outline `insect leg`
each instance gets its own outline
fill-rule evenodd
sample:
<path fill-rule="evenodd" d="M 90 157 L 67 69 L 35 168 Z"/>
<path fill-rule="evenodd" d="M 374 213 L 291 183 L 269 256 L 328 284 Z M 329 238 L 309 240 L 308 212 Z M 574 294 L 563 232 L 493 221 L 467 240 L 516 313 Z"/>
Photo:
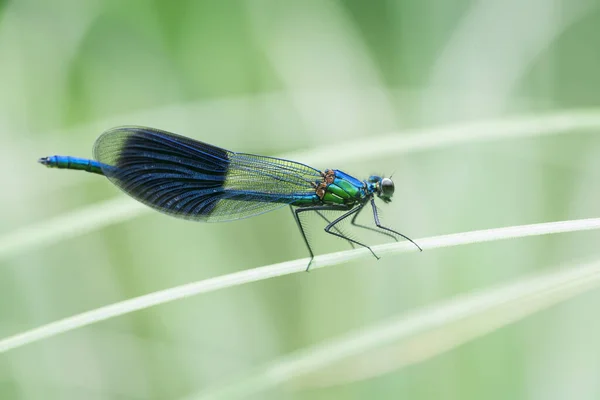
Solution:
<path fill-rule="evenodd" d="M 349 211 L 336 219 L 324 228 L 327 233 L 328 233 L 341 238 L 358 245 L 367 248 L 372 253 L 375 258 L 379 259 L 379 258 L 370 247 L 362 243 L 337 232 L 331 230 L 336 227 L 334 226 L 352 215 L 359 212 L 364 206 L 364 203 Z"/>
<path fill-rule="evenodd" d="M 374 220 L 377 227 L 385 231 L 391 232 L 402 237 L 407 240 L 414 244 L 421 252 L 423 250 L 422 249 L 418 244 L 408 237 L 403 234 L 386 227 L 382 226 L 379 220 L 374 198 L 371 198 L 371 204 L 373 211 Z"/>
<path fill-rule="evenodd" d="M 375 228 L 360 224 L 359 224 L 355 222 L 358 216 L 363 209 L 363 207 L 361 207 L 359 211 L 355 213 L 350 223 L 354 226 L 372 231 L 392 238 L 396 241 L 398 241 L 397 237 L 394 235 L 388 232 L 382 231 Z"/>
<path fill-rule="evenodd" d="M 300 208 L 294 209 L 291 205 L 290 207 L 295 219 L 309 252 L 310 256 L 310 260 L 307 266 L 306 271 L 308 272 L 312 263 L 314 259 L 314 254 L 311 247 L 302 224 L 300 217 L 300 213 L 308 211 L 314 211 L 318 212 L 321 211 L 344 211 L 348 209 L 334 206 L 319 206 Z"/>
<path fill-rule="evenodd" d="M 319 216 L 329 224 L 332 222 L 319 211 L 315 211 Z M 338 228 L 336 227 L 332 228 L 338 233 L 342 235 L 343 235 L 342 231 Z M 353 249 L 355 248 L 355 245 L 352 241 L 348 241 L 348 242 Z M 375 231 L 379 233 L 383 233 L 384 232 L 382 232 L 375 230 Z M 391 234 L 384 233 L 387 234 L 385 235 L 390 235 L 391 237 Z"/>
<path fill-rule="evenodd" d="M 291 206 L 290 205 L 290 210 L 291 210 L 298 227 L 301 233 L 303 239 L 306 245 L 310 255 L 310 260 L 306 270 L 307 272 L 314 258 L 314 254 L 308 240 L 306 235 L 302 224 L 299 217 L 299 213 L 298 213 L 300 209 L 295 209 Z"/>

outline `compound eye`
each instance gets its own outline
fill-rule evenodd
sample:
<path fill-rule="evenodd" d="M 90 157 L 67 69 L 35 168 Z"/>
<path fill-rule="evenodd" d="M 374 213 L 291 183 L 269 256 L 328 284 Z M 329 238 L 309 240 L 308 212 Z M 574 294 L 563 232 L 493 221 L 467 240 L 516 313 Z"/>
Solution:
<path fill-rule="evenodd" d="M 381 192 L 382 196 L 387 197 L 389 197 L 388 198 L 392 196 L 394 192 L 394 184 L 392 180 L 388 178 L 383 178 L 381 181 Z"/>

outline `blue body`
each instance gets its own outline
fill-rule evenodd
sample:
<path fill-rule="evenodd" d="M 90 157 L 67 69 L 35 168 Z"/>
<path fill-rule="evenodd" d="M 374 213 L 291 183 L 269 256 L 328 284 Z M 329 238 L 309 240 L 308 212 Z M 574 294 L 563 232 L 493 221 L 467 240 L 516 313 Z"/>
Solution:
<path fill-rule="evenodd" d="M 207 221 L 220 221 L 240 219 L 266 212 L 285 205 L 304 207 L 323 205 L 334 205 L 350 209 L 374 192 L 366 183 L 338 170 L 327 170 L 323 172 L 300 163 L 276 158 L 233 152 L 185 137 L 154 129 L 137 127 L 120 127 L 108 131 L 99 137 L 94 146 L 95 160 L 66 156 L 53 156 L 44 158 L 39 161 L 50 167 L 83 170 L 104 175 L 125 192 L 142 202 L 162 212 L 183 218 Z"/>
<path fill-rule="evenodd" d="M 386 203 L 390 202 L 394 189 L 392 179 L 373 176 L 361 181 L 339 170 L 329 170 L 321 171 L 300 163 L 276 158 L 233 152 L 182 136 L 156 129 L 132 126 L 115 128 L 107 131 L 98 138 L 94 146 L 94 160 L 67 156 L 52 156 L 39 159 L 40 163 L 53 168 L 82 170 L 106 176 L 113 183 L 132 197 L 161 212 L 181 218 L 203 221 L 229 221 L 261 214 L 288 205 L 293 206 L 294 217 L 309 251 L 312 260 L 314 256 L 299 216 L 308 211 L 315 212 L 329 224 L 325 228 L 326 232 L 346 240 L 352 244 L 367 247 L 377 257 L 368 246 L 344 234 L 336 225 L 348 218 L 352 225 L 371 230 L 396 239 L 395 234 L 411 240 L 400 233 L 381 225 L 374 200 L 375 195 Z M 376 229 L 355 223 L 356 218 L 369 201 L 371 205 Z M 331 221 L 324 215 L 324 211 L 343 211 L 342 215 Z"/>

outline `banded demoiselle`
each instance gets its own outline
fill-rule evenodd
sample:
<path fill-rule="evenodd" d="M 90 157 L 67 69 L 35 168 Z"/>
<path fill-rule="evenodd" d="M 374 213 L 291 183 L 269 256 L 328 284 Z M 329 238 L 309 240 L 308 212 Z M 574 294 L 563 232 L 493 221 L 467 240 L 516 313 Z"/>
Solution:
<path fill-rule="evenodd" d="M 289 205 L 310 255 L 307 271 L 315 257 L 300 216 L 306 212 L 314 212 L 327 222 L 325 232 L 346 240 L 352 245 L 367 247 L 375 257 L 379 258 L 370 247 L 344 234 L 337 225 L 349 217 L 353 226 L 371 230 L 394 238 L 403 237 L 422 249 L 408 237 L 381 224 L 375 202 L 375 196 L 388 204 L 394 192 L 394 184 L 391 179 L 374 176 L 362 181 L 339 170 L 328 169 L 321 171 L 300 163 L 272 157 L 233 152 L 205 143 L 158 129 L 133 126 L 111 128 L 96 140 L 93 151 L 95 160 L 58 155 L 41 158 L 39 162 L 51 168 L 81 170 L 105 176 L 114 184 L 133 198 L 161 212 L 180 218 L 207 222 L 230 221 L 257 215 Z M 370 203 L 376 228 L 358 224 L 355 220 L 368 203 Z M 340 216 L 331 221 L 325 216 L 324 211 L 341 212 Z"/>

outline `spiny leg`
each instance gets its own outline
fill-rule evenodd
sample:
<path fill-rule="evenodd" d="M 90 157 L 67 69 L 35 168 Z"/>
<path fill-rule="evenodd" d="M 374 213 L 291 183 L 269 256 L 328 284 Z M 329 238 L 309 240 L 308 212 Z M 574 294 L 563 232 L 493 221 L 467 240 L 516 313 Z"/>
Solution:
<path fill-rule="evenodd" d="M 310 260 L 306 270 L 307 272 L 314 258 L 314 254 L 308 240 L 301 222 L 299 218 L 298 213 L 299 209 L 295 209 L 291 206 L 290 205 L 290 210 L 291 210 L 298 227 L 301 233 L 303 239 L 306 245 L 310 255 Z"/>
<path fill-rule="evenodd" d="M 377 209 L 374 198 L 371 198 L 371 205 L 373 210 L 374 220 L 377 227 L 383 230 L 394 233 L 395 234 L 400 236 L 414 244 L 421 252 L 422 248 L 415 242 L 404 234 L 398 232 L 386 227 L 382 226 L 379 220 Z"/>
<path fill-rule="evenodd" d="M 315 211 L 319 216 L 329 224 L 332 222 L 319 211 Z M 340 234 L 343 235 L 343 233 L 339 228 L 335 227 L 334 226 L 335 231 Z M 354 250 L 355 247 L 355 244 L 351 241 L 348 241 L 348 242 Z M 382 233 L 384 232 L 377 231 L 376 232 Z M 384 234 L 392 236 L 391 235 L 387 233 Z"/>
<path fill-rule="evenodd" d="M 351 221 L 351 225 L 361 228 L 369 230 L 392 238 L 396 241 L 398 241 L 398 237 L 390 233 L 379 230 L 375 228 L 360 224 L 359 224 L 355 222 L 357 218 L 363 209 L 363 207 L 361 207 L 358 212 L 355 213 Z"/>
<path fill-rule="evenodd" d="M 300 213 L 308 211 L 346 211 L 348 208 L 342 208 L 334 206 L 318 206 L 302 208 L 298 208 L 294 209 L 291 205 L 290 208 L 292 212 L 307 247 L 310 255 L 310 260 L 307 266 L 306 271 L 308 272 L 312 263 L 314 259 L 314 254 L 304 230 L 303 226 L 300 220 Z"/>
<path fill-rule="evenodd" d="M 348 217 L 358 212 L 364 207 L 364 203 L 349 211 L 336 219 L 328 225 L 326 226 L 325 231 L 328 233 L 359 245 L 368 249 L 373 255 L 376 259 L 380 259 L 379 258 L 370 247 L 366 245 L 351 238 L 345 236 L 336 232 L 331 231 L 334 226 L 339 223 Z"/>

